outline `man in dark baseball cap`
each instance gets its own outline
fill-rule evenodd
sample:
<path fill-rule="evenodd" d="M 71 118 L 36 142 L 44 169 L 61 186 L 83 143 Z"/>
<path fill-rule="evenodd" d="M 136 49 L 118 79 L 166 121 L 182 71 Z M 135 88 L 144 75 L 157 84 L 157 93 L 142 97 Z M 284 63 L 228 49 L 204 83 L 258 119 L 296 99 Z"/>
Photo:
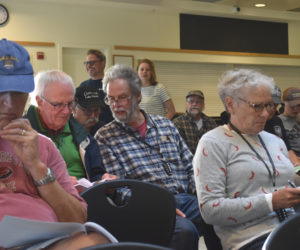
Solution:
<path fill-rule="evenodd" d="M 300 160 L 295 153 L 291 148 L 282 120 L 278 115 L 279 114 L 277 110 L 278 104 L 282 104 L 281 91 L 279 87 L 275 85 L 275 87 L 271 94 L 273 104 L 271 109 L 268 109 L 269 116 L 266 122 L 264 130 L 268 132 L 276 135 L 282 139 L 285 143 L 288 150 L 290 159 L 292 163 L 296 166 L 300 164 Z"/>
<path fill-rule="evenodd" d="M 84 85 L 76 88 L 75 99 L 75 107 L 73 111 L 73 115 L 76 120 L 92 134 L 93 134 L 105 123 L 99 122 L 99 116 L 104 105 L 99 95 L 99 91 L 95 87 L 88 85 Z"/>
<path fill-rule="evenodd" d="M 281 89 L 277 86 L 275 86 L 274 89 L 275 90 L 271 93 L 272 101 L 275 105 L 278 105 L 282 103 L 281 94 L 282 96 Z"/>
<path fill-rule="evenodd" d="M 295 87 L 291 87 L 284 90 L 282 98 L 285 106 L 284 108 L 284 112 L 279 117 L 281 118 L 287 135 L 291 148 L 296 154 L 298 158 L 298 159 L 300 163 L 300 125 L 297 123 L 296 118 L 297 116 L 300 112 L 300 89 Z"/>

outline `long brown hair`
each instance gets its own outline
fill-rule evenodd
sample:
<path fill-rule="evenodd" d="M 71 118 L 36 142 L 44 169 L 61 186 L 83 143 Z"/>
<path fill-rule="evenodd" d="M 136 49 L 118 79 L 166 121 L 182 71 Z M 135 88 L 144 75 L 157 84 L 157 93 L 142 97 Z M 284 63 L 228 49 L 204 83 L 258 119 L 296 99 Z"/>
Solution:
<path fill-rule="evenodd" d="M 153 86 L 157 85 L 158 82 L 157 79 L 155 71 L 154 65 L 152 61 L 148 59 L 144 59 L 140 61 L 137 67 L 137 71 L 138 71 L 141 64 L 144 63 L 148 64 L 150 68 L 151 75 L 150 80 L 150 84 Z"/>

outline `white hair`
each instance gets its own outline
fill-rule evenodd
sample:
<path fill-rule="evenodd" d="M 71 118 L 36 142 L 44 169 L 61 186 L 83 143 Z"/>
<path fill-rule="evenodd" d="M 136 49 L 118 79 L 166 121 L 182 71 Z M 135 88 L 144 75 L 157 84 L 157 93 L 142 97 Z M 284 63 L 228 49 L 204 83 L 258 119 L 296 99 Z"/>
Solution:
<path fill-rule="evenodd" d="M 45 90 L 48 85 L 54 82 L 59 82 L 62 84 L 69 85 L 73 87 L 74 94 L 75 92 L 75 86 L 71 77 L 67 74 L 66 73 L 59 70 L 48 70 L 46 71 L 42 71 L 38 73 L 35 77 L 35 91 L 30 94 L 31 100 L 31 104 L 36 105 L 36 98 L 34 97 L 38 96 L 40 97 L 44 96 Z"/>
<path fill-rule="evenodd" d="M 263 86 L 267 88 L 272 92 L 275 86 L 274 79 L 261 73 L 258 71 L 251 69 L 236 69 L 230 70 L 225 72 L 221 77 L 219 81 L 218 88 L 218 92 L 221 99 L 226 109 L 225 100 L 226 96 L 230 96 L 235 99 L 239 97 L 243 97 L 244 99 L 245 90 Z"/>

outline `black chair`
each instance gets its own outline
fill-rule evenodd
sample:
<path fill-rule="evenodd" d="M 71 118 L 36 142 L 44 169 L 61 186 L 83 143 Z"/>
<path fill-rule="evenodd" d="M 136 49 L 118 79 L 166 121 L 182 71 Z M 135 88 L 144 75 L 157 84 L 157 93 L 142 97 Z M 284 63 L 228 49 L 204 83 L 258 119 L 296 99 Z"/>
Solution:
<path fill-rule="evenodd" d="M 96 185 L 84 191 L 81 195 L 88 204 L 88 221 L 96 222 L 105 228 L 117 238 L 120 242 L 124 241 L 149 243 L 163 246 L 167 246 L 171 239 L 174 230 L 176 218 L 176 209 L 175 200 L 172 194 L 167 190 L 160 186 L 149 183 L 136 180 L 127 179 L 121 180 L 107 181 Z M 113 189 L 119 189 L 121 188 L 127 188 L 131 190 L 127 203 L 120 206 L 115 205 L 109 197 Z"/>
<path fill-rule="evenodd" d="M 295 215 L 291 216 L 280 224 L 274 230 L 268 237 L 264 244 L 263 248 L 261 249 L 266 250 L 296 250 L 300 249 L 298 241 L 299 238 L 300 240 L 300 214 L 298 213 Z"/>
<path fill-rule="evenodd" d="M 121 243 L 103 244 L 102 244 L 85 248 L 81 250 L 100 250 L 104 249 L 111 250 L 170 250 L 170 248 L 168 248 L 156 245 L 146 243 L 132 242 L 119 242 Z"/>

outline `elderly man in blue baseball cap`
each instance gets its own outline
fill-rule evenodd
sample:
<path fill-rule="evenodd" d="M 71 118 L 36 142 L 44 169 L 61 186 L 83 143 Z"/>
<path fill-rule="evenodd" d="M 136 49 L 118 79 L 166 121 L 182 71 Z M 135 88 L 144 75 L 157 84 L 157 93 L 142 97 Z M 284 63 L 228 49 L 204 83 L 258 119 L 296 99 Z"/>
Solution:
<path fill-rule="evenodd" d="M 72 185 L 64 162 L 59 152 L 51 140 L 33 130 L 28 120 L 21 117 L 23 113 L 29 92 L 33 91 L 34 87 L 33 69 L 31 65 L 28 52 L 21 46 L 14 42 L 3 39 L 0 42 L 0 156 L 0 223 L 5 216 L 12 216 L 41 221 L 54 222 L 78 222 L 82 223 L 86 221 L 86 205 Z M 106 237 L 100 236 L 100 242 L 98 233 L 96 243 L 103 242 L 107 242 Z M 0 248 L 3 246 L 2 239 L 0 239 Z M 82 243 L 87 236 L 82 235 Z"/>

